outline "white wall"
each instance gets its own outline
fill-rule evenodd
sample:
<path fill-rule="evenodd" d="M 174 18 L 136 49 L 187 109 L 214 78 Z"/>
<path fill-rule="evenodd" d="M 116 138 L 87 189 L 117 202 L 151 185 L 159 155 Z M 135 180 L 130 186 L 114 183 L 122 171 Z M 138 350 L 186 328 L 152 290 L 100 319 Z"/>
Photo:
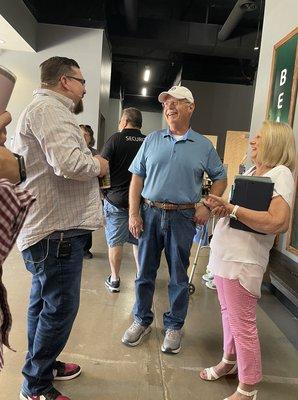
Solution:
<path fill-rule="evenodd" d="M 183 80 L 182 85 L 188 87 L 192 92 L 195 100 L 196 108 L 192 116 L 191 125 L 193 129 L 203 134 L 210 134 L 218 136 L 218 144 L 217 149 L 221 157 L 223 157 L 225 137 L 227 130 L 238 131 L 248 131 L 250 125 L 253 101 L 253 97 L 254 87 L 252 86 L 206 82 L 199 82 Z"/>
<path fill-rule="evenodd" d="M 143 123 L 142 129 L 142 133 L 146 135 L 156 130 L 158 130 L 163 129 L 162 122 L 162 113 L 156 112 L 148 112 L 142 111 Z"/>
<path fill-rule="evenodd" d="M 284 0 L 280 1 L 274 0 L 266 0 L 265 5 L 264 21 L 261 46 L 259 63 L 253 109 L 251 125 L 251 132 L 252 134 L 258 130 L 265 118 L 266 112 L 270 80 L 271 64 L 274 43 L 275 44 L 289 33 L 297 26 L 298 18 L 298 0 Z M 297 262 L 298 262 L 298 257 L 290 253 L 285 250 L 285 243 L 286 235 L 283 235 L 280 242 L 280 249 L 285 254 Z M 298 113 L 297 111 L 298 105 L 297 103 L 293 127 L 297 148 L 298 146 Z"/>
<path fill-rule="evenodd" d="M 50 57 L 55 56 L 64 56 L 75 59 L 81 67 L 82 73 L 87 82 L 86 87 L 87 93 L 84 99 L 84 112 L 77 116 L 78 123 L 83 123 L 90 124 L 96 133 L 98 128 L 100 93 L 100 77 L 102 54 L 103 30 L 44 24 L 38 24 L 38 53 L 32 53 L 4 50 L 0 56 L 0 64 L 6 67 L 17 75 L 17 80 L 15 88 L 8 106 L 9 111 L 12 113 L 13 121 L 8 128 L 8 136 L 13 136 L 17 120 L 22 111 L 32 99 L 32 93 L 40 84 L 40 79 L 39 64 Z M 104 86 L 108 86 L 107 81 Z"/>

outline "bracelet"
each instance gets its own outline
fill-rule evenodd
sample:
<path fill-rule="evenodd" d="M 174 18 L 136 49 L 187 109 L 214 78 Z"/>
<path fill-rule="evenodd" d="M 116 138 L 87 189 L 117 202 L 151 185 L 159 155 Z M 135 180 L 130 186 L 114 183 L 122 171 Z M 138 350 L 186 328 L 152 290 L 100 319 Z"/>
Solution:
<path fill-rule="evenodd" d="M 237 206 L 236 204 L 233 209 L 231 214 L 229 216 L 231 219 L 238 220 L 237 215 L 236 216 L 237 211 L 239 208 L 238 204 Z"/>

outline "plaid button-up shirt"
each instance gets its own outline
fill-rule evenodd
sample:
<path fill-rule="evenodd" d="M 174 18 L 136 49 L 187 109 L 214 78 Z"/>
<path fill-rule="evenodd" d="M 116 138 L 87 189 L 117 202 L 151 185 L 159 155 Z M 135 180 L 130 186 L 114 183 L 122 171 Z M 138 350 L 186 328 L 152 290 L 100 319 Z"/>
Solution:
<path fill-rule="evenodd" d="M 17 243 L 21 251 L 33 245 L 55 231 L 71 230 L 75 229 L 96 230 L 101 226 L 101 203 L 97 176 L 100 172 L 100 163 L 92 157 L 91 153 L 87 146 L 73 113 L 74 102 L 66 97 L 51 90 L 39 89 L 34 92 L 33 100 L 22 113 L 18 121 L 14 143 L 14 151 L 24 157 L 27 173 L 27 179 L 21 186 L 27 189 L 37 198 L 30 211 L 18 238 Z"/>

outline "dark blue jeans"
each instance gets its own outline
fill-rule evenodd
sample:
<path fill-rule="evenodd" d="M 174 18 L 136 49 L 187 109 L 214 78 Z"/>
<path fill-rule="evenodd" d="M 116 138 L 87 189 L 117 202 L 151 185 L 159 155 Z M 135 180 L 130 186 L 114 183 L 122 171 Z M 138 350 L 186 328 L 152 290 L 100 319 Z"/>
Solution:
<path fill-rule="evenodd" d="M 187 269 L 189 265 L 190 252 L 194 235 L 196 231 L 193 219 L 195 211 L 194 209 L 171 211 L 166 211 L 144 204 L 141 211 L 144 225 L 144 230 L 139 240 L 138 259 L 140 268 L 138 277 L 135 282 L 136 300 L 134 307 L 134 316 L 136 321 L 142 325 L 146 326 L 152 324 L 153 318 L 152 305 L 157 271 L 159 267 L 162 250 L 164 249 L 169 271 L 169 279 L 168 288 L 169 302 L 170 310 L 164 314 L 163 319 L 165 329 L 181 329 L 184 323 L 187 313 L 189 297 L 188 290 L 188 280 Z"/>
<path fill-rule="evenodd" d="M 46 392 L 52 388 L 53 374 L 53 369 L 56 359 L 66 344 L 79 307 L 81 277 L 84 247 L 89 235 L 82 235 L 64 239 L 71 243 L 71 254 L 69 258 L 57 258 L 57 249 L 59 240 L 53 239 L 44 239 L 22 252 L 27 270 L 32 274 L 32 285 L 28 313 L 28 351 L 23 369 L 24 380 L 22 390 L 24 394 L 38 395 Z"/>

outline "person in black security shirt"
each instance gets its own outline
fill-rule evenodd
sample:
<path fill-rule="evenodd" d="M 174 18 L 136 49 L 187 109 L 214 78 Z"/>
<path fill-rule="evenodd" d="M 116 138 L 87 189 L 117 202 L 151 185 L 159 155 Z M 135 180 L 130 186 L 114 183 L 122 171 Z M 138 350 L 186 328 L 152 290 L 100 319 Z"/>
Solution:
<path fill-rule="evenodd" d="M 131 178 L 131 174 L 128 169 L 145 138 L 140 130 L 142 126 L 142 114 L 138 109 L 132 108 L 128 108 L 123 111 L 122 117 L 119 122 L 119 131 L 111 136 L 105 144 L 102 153 L 102 157 L 106 158 L 109 162 L 111 181 L 111 188 L 102 190 L 104 197 L 104 212 L 106 223 L 105 230 L 106 238 L 109 249 L 109 260 L 111 269 L 111 273 L 105 282 L 106 287 L 112 292 L 120 292 L 120 276 L 119 276 L 122 258 L 123 246 L 126 242 L 133 244 L 133 252 L 138 270 L 137 251 L 137 241 L 128 230 L 128 195 Z"/>

